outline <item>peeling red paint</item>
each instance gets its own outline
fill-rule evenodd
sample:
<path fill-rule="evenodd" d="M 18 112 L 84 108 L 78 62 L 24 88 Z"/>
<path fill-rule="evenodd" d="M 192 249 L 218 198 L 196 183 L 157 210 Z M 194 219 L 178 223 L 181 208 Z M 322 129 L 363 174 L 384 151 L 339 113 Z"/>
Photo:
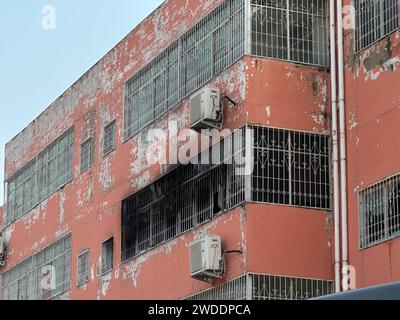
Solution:
<path fill-rule="evenodd" d="M 235 209 L 210 223 L 175 239 L 139 257 L 125 263 L 121 263 L 121 201 L 171 168 L 163 165 L 150 166 L 146 163 L 141 140 L 152 127 L 167 129 L 169 121 L 176 120 L 180 128 L 189 127 L 189 105 L 187 99 L 133 138 L 123 143 L 123 83 L 139 70 L 205 14 L 222 2 L 213 0 L 201 1 L 168 0 L 137 27 L 24 130 L 6 145 L 5 176 L 7 180 L 46 146 L 73 125 L 75 134 L 74 149 L 74 179 L 5 231 L 10 247 L 6 270 L 47 246 L 63 235 L 72 233 L 71 290 L 63 298 L 70 299 L 179 299 L 211 287 L 190 278 L 188 251 L 189 242 L 203 234 L 217 234 L 222 237 L 224 247 L 231 249 L 244 248 L 243 256 L 229 257 L 227 279 L 232 279 L 247 272 L 255 272 L 331 280 L 333 275 L 327 213 L 279 206 L 249 204 Z M 237 103 L 236 107 L 226 107 L 224 113 L 224 128 L 235 129 L 247 123 L 323 133 L 330 132 L 326 114 L 329 110 L 329 74 L 317 68 L 245 56 L 210 82 Z M 98 275 L 102 241 L 114 236 L 114 271 L 104 276 Z M 90 282 L 81 288 L 76 288 L 77 254 L 90 247 Z M 90 135 L 95 139 L 95 164 L 80 175 L 80 146 Z M 104 125 L 115 119 L 117 125 L 116 150 L 105 157 L 101 155 Z"/>
<path fill-rule="evenodd" d="M 363 189 L 399 172 L 400 143 L 397 135 L 400 119 L 400 31 L 398 29 L 356 55 L 354 48 L 354 32 L 349 30 L 346 34 L 345 44 L 346 68 L 346 107 L 348 143 L 349 233 L 350 257 L 350 264 L 356 268 L 357 274 L 357 287 L 363 287 L 390 282 L 398 281 L 400 277 L 400 255 L 394 253 L 400 251 L 400 238 L 394 239 L 364 250 L 359 250 L 358 192 Z"/>

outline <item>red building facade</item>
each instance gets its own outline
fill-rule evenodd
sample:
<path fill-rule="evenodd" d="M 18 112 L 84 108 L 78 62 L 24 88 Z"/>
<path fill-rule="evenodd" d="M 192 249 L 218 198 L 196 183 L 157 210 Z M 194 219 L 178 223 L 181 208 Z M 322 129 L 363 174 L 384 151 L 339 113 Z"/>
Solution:
<path fill-rule="evenodd" d="M 6 202 L 0 219 L 6 254 L 5 264 L 1 269 L 1 296 L 5 299 L 304 299 L 332 293 L 334 289 L 334 227 L 332 209 L 331 140 L 328 1 L 289 1 L 290 5 L 251 0 L 199 1 L 167 0 L 84 75 L 6 146 L 5 177 Z M 361 41 L 359 49 L 354 46 L 355 30 L 347 31 L 345 45 L 347 141 L 348 151 L 349 263 L 355 267 L 358 287 L 399 280 L 396 227 L 396 204 L 385 211 L 383 227 L 387 237 L 375 235 L 370 223 L 361 225 L 363 211 L 359 204 L 360 194 L 370 194 L 368 187 L 396 174 L 396 139 L 392 138 L 399 109 L 399 24 L 392 23 L 376 42 Z M 246 127 L 254 139 L 238 150 L 253 155 L 252 172 L 234 175 L 232 166 L 223 164 L 201 165 L 196 164 L 148 163 L 149 144 L 146 138 L 153 128 L 168 134 L 162 146 L 181 145 L 186 139 L 182 132 L 190 128 L 191 96 L 206 85 L 218 88 L 224 98 L 222 128 L 232 131 L 233 141 L 242 140 L 234 132 Z M 192 278 L 190 272 L 189 243 L 206 235 L 221 236 L 223 250 L 238 252 L 227 256 L 225 276 L 212 285 Z M 171 128 L 175 128 L 180 142 L 176 141 Z M 369 242 L 360 248 L 360 239 Z"/>

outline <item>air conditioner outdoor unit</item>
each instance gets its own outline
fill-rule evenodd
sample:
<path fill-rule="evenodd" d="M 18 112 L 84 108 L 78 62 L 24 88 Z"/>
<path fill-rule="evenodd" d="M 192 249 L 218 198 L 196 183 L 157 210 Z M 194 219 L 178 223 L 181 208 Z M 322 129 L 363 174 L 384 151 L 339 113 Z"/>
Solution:
<path fill-rule="evenodd" d="M 208 129 L 212 128 L 221 129 L 222 127 L 222 114 L 221 93 L 219 89 L 217 88 L 207 86 L 202 89 L 193 95 L 190 99 L 190 105 L 191 109 L 190 116 L 190 120 L 191 128 L 197 130 Z"/>
<path fill-rule="evenodd" d="M 195 241 L 190 244 L 190 259 L 191 275 L 193 278 L 200 279 L 219 277 L 221 270 L 222 249 L 221 248 L 221 238 L 217 236 L 208 236 L 203 239 Z"/>

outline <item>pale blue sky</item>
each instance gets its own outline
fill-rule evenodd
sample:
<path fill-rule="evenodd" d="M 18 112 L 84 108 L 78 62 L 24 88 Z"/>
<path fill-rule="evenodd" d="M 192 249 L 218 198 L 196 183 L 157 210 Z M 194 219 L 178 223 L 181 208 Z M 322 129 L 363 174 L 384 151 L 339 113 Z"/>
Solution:
<path fill-rule="evenodd" d="M 0 13 L 0 198 L 0 206 L 3 202 L 3 182 L 4 147 L 7 142 L 26 126 L 44 109 L 62 93 L 142 20 L 163 2 L 162 0 L 86 0 L 82 1 L 74 0 L 15 0 L 2 3 Z M 42 6 L 53 5 L 56 11 L 56 30 L 43 30 L 42 25 Z"/>

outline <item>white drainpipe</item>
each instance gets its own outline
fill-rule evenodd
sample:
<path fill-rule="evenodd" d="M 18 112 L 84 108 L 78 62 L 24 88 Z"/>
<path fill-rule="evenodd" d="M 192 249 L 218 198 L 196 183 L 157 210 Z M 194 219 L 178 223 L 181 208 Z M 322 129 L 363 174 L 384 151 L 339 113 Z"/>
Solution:
<path fill-rule="evenodd" d="M 336 14 L 335 7 L 335 0 L 330 0 L 330 37 L 331 41 L 330 43 L 331 65 L 331 95 L 332 103 L 331 107 L 332 117 L 332 140 L 333 154 L 332 158 L 333 162 L 333 180 L 334 186 L 333 193 L 334 199 L 333 203 L 334 215 L 334 239 L 335 261 L 335 289 L 338 294 L 341 290 L 341 277 L 340 264 L 341 266 L 340 257 L 340 200 L 339 179 L 339 158 L 338 135 L 338 117 L 337 94 L 337 85 L 336 46 L 336 27 L 335 18 Z"/>
<path fill-rule="evenodd" d="M 342 231 L 342 241 L 341 245 L 342 249 L 342 271 L 347 267 L 349 262 L 348 253 L 348 230 L 347 185 L 347 163 L 346 132 L 345 98 L 344 77 L 344 54 L 343 43 L 344 45 L 343 37 L 343 4 L 342 0 L 337 0 L 337 20 L 338 66 L 339 97 L 339 107 L 340 129 L 340 148 L 341 164 L 340 168 L 341 176 L 341 189 Z"/>

